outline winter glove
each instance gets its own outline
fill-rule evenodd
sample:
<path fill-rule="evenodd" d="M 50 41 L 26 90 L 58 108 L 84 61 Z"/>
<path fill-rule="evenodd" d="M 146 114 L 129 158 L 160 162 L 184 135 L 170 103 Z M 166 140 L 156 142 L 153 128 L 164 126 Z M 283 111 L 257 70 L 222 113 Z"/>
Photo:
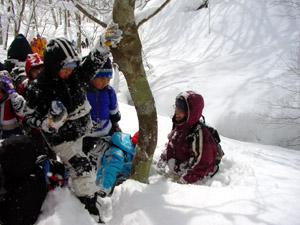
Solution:
<path fill-rule="evenodd" d="M 99 193 L 98 191 L 98 195 L 102 198 L 103 198 L 109 195 L 111 191 L 111 187 L 107 189 L 102 187 L 101 186 Z"/>
<path fill-rule="evenodd" d="M 21 113 L 24 108 L 25 102 L 24 97 L 20 95 L 15 92 L 13 92 L 9 95 L 10 101 L 11 99 L 12 106 L 15 111 L 17 114 Z"/>
<path fill-rule="evenodd" d="M 3 82 L 5 89 L 6 93 L 9 95 L 14 94 L 12 93 L 16 93 L 16 92 L 11 81 L 8 77 L 1 77 L 1 81 Z"/>
<path fill-rule="evenodd" d="M 122 132 L 122 131 L 118 123 L 113 123 L 112 126 L 112 131 L 113 133 L 118 132 Z"/>
<path fill-rule="evenodd" d="M 181 178 L 180 175 L 179 175 L 176 173 L 169 171 L 169 174 L 168 172 L 167 177 L 169 177 L 172 181 L 177 182 L 179 182 L 177 181 Z"/>
<path fill-rule="evenodd" d="M 59 101 L 52 101 L 51 106 L 47 115 L 47 118 L 43 120 L 42 125 L 42 130 L 46 132 L 51 133 L 57 132 L 67 119 L 68 113 L 67 115 L 67 111 L 63 104 Z"/>
<path fill-rule="evenodd" d="M 122 37 L 122 32 L 119 28 L 118 24 L 111 22 L 108 26 L 106 30 L 104 42 L 105 46 L 109 46 L 116 47 L 117 44 L 121 41 Z"/>
<path fill-rule="evenodd" d="M 111 22 L 106 29 L 106 32 L 100 36 L 100 38 L 96 46 L 96 49 L 101 52 L 105 51 L 109 51 L 108 47 L 110 46 L 115 47 L 121 41 L 122 37 L 122 31 L 119 29 L 118 24 Z"/>
<path fill-rule="evenodd" d="M 185 179 L 181 176 L 177 181 L 178 184 L 187 184 L 187 180 L 186 182 Z"/>

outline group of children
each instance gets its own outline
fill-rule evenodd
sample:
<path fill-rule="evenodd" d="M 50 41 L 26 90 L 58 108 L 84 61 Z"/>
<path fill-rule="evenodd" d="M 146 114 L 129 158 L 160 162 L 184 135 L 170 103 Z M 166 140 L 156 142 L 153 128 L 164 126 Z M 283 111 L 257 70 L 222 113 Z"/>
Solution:
<path fill-rule="evenodd" d="M 8 76 L 1 76 L 0 87 L 1 139 L 5 139 L 4 144 L 0 148 L 0 193 L 5 185 L 1 184 L 1 177 L 8 173 L 2 163 L 4 158 L 8 153 L 4 146 L 11 146 L 11 139 L 18 141 L 18 138 L 11 135 L 22 134 L 23 127 L 29 136 L 38 137 L 37 140 L 43 140 L 43 149 L 37 152 L 41 155 L 49 150 L 57 155 L 63 163 L 71 181 L 74 193 L 90 213 L 97 217 L 97 221 L 101 222 L 100 214 L 96 204 L 98 195 L 103 197 L 111 194 L 115 185 L 127 179 L 130 173 L 131 163 L 137 141 L 138 133 L 133 137 L 122 132 L 118 124 L 121 118 L 115 90 L 108 84 L 113 75 L 112 64 L 109 57 L 110 46 L 118 44 L 121 39 L 122 31 L 114 24 L 107 28 L 106 34 L 101 36 L 94 50 L 82 59 L 74 49 L 71 42 L 63 38 L 57 38 L 50 40 L 44 53 L 43 58 L 37 53 L 27 55 L 25 66 L 27 78 L 18 88 L 13 86 Z M 173 118 L 173 127 L 166 150 L 162 155 L 158 166 L 163 169 L 166 176 L 179 183 L 193 183 L 202 179 L 210 173 L 214 172 L 217 147 L 213 143 L 211 134 L 204 128 L 199 132 L 199 123 L 204 105 L 202 96 L 192 91 L 188 91 L 179 94 L 176 98 L 176 106 Z M 23 215 L 25 221 L 31 213 L 35 213 L 28 224 L 36 220 L 38 210 Z M 39 209 L 45 196 L 43 191 L 41 200 L 37 201 L 36 209 Z M 24 142 L 23 147 L 34 140 L 25 138 L 19 142 Z M 39 154 L 32 154 L 31 161 L 39 160 Z M 8 204 L 9 197 L 4 198 L 0 197 L 0 209 L 2 200 Z M 10 221 L 2 222 L 6 224 L 20 224 L 20 220 L 14 223 Z M 34 171 L 40 171 L 33 165 Z M 0 216 L 0 220 L 9 220 Z"/>

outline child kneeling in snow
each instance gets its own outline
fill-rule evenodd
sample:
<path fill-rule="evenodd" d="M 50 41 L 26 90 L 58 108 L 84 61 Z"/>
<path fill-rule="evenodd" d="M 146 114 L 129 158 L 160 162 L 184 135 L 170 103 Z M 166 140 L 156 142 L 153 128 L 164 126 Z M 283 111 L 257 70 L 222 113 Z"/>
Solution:
<path fill-rule="evenodd" d="M 173 125 L 166 150 L 161 156 L 158 167 L 164 168 L 167 164 L 169 170 L 166 175 L 174 181 L 182 184 L 187 183 L 191 184 L 202 179 L 211 173 L 215 173 L 216 159 L 218 150 L 218 146 L 209 130 L 209 128 L 199 121 L 202 115 L 204 104 L 202 96 L 192 91 L 187 91 L 179 94 L 176 98 L 174 115 L 172 119 Z"/>
<path fill-rule="evenodd" d="M 98 143 L 95 148 L 88 153 L 91 162 L 94 162 L 97 166 L 97 178 L 96 182 L 100 189 L 100 196 L 104 197 L 112 194 L 115 186 L 120 184 L 129 178 L 131 169 L 132 161 L 134 154 L 137 141 L 138 132 L 131 138 L 130 134 L 123 133 L 119 132 L 115 132 L 112 136 L 107 136 L 100 138 Z"/>

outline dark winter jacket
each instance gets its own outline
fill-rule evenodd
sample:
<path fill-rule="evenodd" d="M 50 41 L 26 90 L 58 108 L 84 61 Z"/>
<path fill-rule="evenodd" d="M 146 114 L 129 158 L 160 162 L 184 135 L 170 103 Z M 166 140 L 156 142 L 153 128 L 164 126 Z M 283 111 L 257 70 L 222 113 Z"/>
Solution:
<path fill-rule="evenodd" d="M 186 119 L 182 122 L 177 122 L 174 114 L 173 121 L 173 128 L 170 134 L 167 149 L 167 161 L 170 167 L 173 171 L 181 176 L 185 183 L 193 183 L 204 178 L 209 172 L 213 172 L 215 164 L 215 159 L 217 151 L 215 142 L 206 127 L 200 128 L 201 132 L 194 135 L 193 133 L 202 114 L 204 103 L 202 96 L 191 91 L 187 91 L 180 94 L 177 98 L 181 96 L 186 102 L 187 108 Z"/>
<path fill-rule="evenodd" d="M 112 124 L 118 122 L 120 119 L 120 115 L 115 90 L 109 85 L 102 90 L 98 90 L 94 85 L 90 84 L 89 88 L 87 90 L 87 98 L 92 108 L 90 112 L 93 122 L 93 134 L 97 136 L 103 136 L 108 134 L 112 127 Z"/>
<path fill-rule="evenodd" d="M 86 93 L 85 89 L 90 80 L 102 66 L 105 62 L 108 56 L 108 52 L 100 52 L 96 50 L 93 51 L 82 61 L 72 46 L 70 42 L 62 38 L 58 38 L 50 41 L 47 45 L 44 57 L 44 67 L 35 80 L 31 82 L 27 94 L 27 105 L 25 119 L 26 122 L 33 127 L 40 128 L 43 120 L 46 119 L 52 101 L 60 101 L 66 107 L 68 115 L 68 119 L 58 131 L 59 132 L 49 133 L 45 132 L 45 135 L 50 144 L 57 145 L 65 141 L 73 141 L 85 134 L 89 130 L 91 123 L 89 112 L 90 107 L 86 99 Z M 61 79 L 58 74 L 58 73 L 63 66 L 73 61 L 77 61 L 78 65 L 67 79 Z"/>
<path fill-rule="evenodd" d="M 13 41 L 10 46 L 7 52 L 7 59 L 10 60 L 12 59 L 17 60 L 21 62 L 25 62 L 28 54 L 32 54 L 33 53 L 29 43 L 26 38 L 23 34 L 18 34 Z"/>

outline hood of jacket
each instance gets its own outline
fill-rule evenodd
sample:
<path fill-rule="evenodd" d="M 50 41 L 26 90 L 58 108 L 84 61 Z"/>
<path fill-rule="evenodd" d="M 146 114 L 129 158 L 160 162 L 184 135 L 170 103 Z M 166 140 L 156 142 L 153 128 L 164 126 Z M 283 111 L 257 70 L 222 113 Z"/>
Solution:
<path fill-rule="evenodd" d="M 28 54 L 32 54 L 33 53 L 29 43 L 26 38 L 23 34 L 18 34 L 13 41 L 9 47 L 8 51 L 7 52 L 7 59 L 12 59 L 17 60 L 21 62 L 25 62 Z"/>
<path fill-rule="evenodd" d="M 186 92 L 182 92 L 177 95 L 176 99 L 181 97 L 184 99 L 187 106 L 187 112 L 185 116 L 186 120 L 183 121 L 185 122 L 178 122 L 175 120 L 175 116 L 173 116 L 173 123 L 178 127 L 189 127 L 193 125 L 199 121 L 202 115 L 202 113 L 204 106 L 204 101 L 202 96 L 193 91 L 184 91 Z"/>
<path fill-rule="evenodd" d="M 63 38 L 57 38 L 49 41 L 49 43 L 47 44 L 44 56 L 44 68 L 45 74 L 46 76 L 51 78 L 58 79 L 59 77 L 58 73 L 63 67 L 65 65 L 74 61 L 78 64 L 81 60 L 80 56 L 77 53 L 70 42 L 67 39 Z"/>
<path fill-rule="evenodd" d="M 25 65 L 25 69 L 26 75 L 30 82 L 31 81 L 33 80 L 33 79 L 30 73 L 30 70 L 34 68 L 39 68 L 43 67 L 43 59 L 36 53 L 32 53 L 34 54 L 28 54 L 26 60 Z"/>

